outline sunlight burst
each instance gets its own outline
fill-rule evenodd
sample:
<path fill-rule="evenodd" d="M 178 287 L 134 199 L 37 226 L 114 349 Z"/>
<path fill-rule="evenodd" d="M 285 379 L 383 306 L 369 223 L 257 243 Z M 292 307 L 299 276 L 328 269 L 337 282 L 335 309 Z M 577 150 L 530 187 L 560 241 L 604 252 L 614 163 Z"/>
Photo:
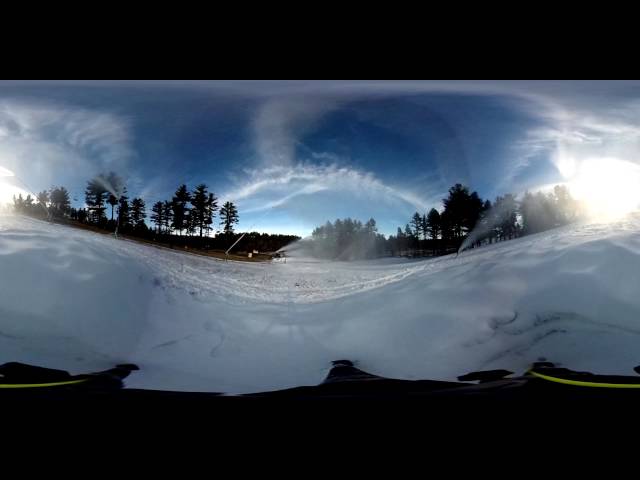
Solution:
<path fill-rule="evenodd" d="M 613 158 L 591 158 L 581 161 L 577 166 L 567 184 L 573 196 L 583 204 L 589 215 L 603 221 L 610 221 L 615 220 L 637 209 L 640 203 L 640 166 L 631 162 Z"/>

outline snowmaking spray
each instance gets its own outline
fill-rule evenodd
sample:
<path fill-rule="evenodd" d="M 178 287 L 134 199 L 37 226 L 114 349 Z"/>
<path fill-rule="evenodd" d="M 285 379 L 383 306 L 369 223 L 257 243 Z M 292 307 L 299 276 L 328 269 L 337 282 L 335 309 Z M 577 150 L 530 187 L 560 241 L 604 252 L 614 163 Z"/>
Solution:
<path fill-rule="evenodd" d="M 483 218 L 478 221 L 475 228 L 467 235 L 457 252 L 456 257 L 465 250 L 467 249 L 477 241 L 484 238 L 487 234 L 493 230 L 505 220 L 505 214 L 511 213 L 511 208 L 509 204 L 505 203 L 499 203 L 497 208 L 495 204 L 487 211 Z"/>
<path fill-rule="evenodd" d="M 125 192 L 118 191 L 122 189 L 119 189 L 120 185 L 115 185 L 107 178 L 101 175 L 99 175 L 94 178 L 94 180 L 117 199 Z M 120 212 L 118 209 L 118 219 L 116 223 L 116 227 L 114 232 L 114 236 L 117 240 L 118 236 L 118 231 L 120 223 Z M 112 177 L 114 180 L 118 178 L 112 175 Z"/>
<path fill-rule="evenodd" d="M 229 256 L 229 252 L 232 250 L 235 245 L 239 243 L 246 234 L 252 231 L 256 224 L 272 211 L 272 209 L 278 208 L 276 206 L 272 206 L 271 209 L 267 209 L 243 234 L 225 251 L 225 261 L 227 261 Z"/>

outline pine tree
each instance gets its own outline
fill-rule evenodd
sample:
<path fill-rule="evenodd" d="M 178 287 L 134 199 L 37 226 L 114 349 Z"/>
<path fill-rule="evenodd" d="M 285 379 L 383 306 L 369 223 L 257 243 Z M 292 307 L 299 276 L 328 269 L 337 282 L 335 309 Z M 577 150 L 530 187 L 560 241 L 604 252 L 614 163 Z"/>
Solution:
<path fill-rule="evenodd" d="M 157 233 L 160 234 L 162 230 L 164 223 L 164 215 L 163 202 L 159 201 L 153 205 L 152 209 L 152 213 L 150 217 L 151 221 L 155 224 Z"/>
<path fill-rule="evenodd" d="M 89 181 L 85 190 L 85 202 L 91 215 L 93 222 L 100 225 L 105 218 L 104 211 L 105 210 L 104 205 L 109 192 L 105 188 L 102 181 L 97 178 L 96 178 Z"/>
<path fill-rule="evenodd" d="M 409 238 L 413 237 L 413 231 L 410 225 L 408 224 L 406 224 L 404 233 L 405 237 L 409 237 Z"/>
<path fill-rule="evenodd" d="M 200 224 L 198 216 L 195 213 L 193 208 L 187 216 L 185 228 L 187 235 L 191 236 L 195 234 Z"/>
<path fill-rule="evenodd" d="M 173 206 L 171 202 L 165 201 L 163 204 L 163 225 L 167 234 L 170 234 L 173 223 Z"/>
<path fill-rule="evenodd" d="M 434 255 L 436 251 L 437 239 L 441 232 L 441 217 L 439 212 L 433 207 L 426 218 L 426 229 L 428 234 L 432 241 L 433 249 Z"/>
<path fill-rule="evenodd" d="M 48 207 L 49 199 L 49 192 L 45 190 L 40 192 L 39 192 L 36 197 L 39 204 L 46 208 Z"/>
<path fill-rule="evenodd" d="M 191 195 L 190 201 L 192 206 L 190 215 L 188 221 L 188 223 L 191 229 L 199 227 L 200 237 L 202 237 L 204 226 L 204 220 L 208 194 L 207 187 L 205 184 L 200 184 L 195 189 Z"/>
<path fill-rule="evenodd" d="M 111 207 L 111 221 L 114 221 L 114 209 L 118 204 L 118 195 L 123 194 L 125 189 L 123 179 L 114 172 L 110 172 L 107 174 L 101 174 L 95 179 L 109 192 L 107 202 Z"/>
<path fill-rule="evenodd" d="M 483 205 L 482 201 L 476 192 L 469 193 L 469 188 L 460 184 L 457 184 L 449 189 L 449 194 L 447 198 L 443 199 L 444 207 L 444 213 L 446 213 L 448 222 L 454 237 L 460 238 L 466 233 L 472 231 L 481 215 Z"/>
<path fill-rule="evenodd" d="M 139 230 L 143 230 L 146 226 L 145 221 L 146 215 L 145 206 L 145 202 L 140 198 L 134 198 L 131 203 L 131 213 L 130 215 L 131 221 L 135 229 Z"/>
<path fill-rule="evenodd" d="M 412 228 L 413 235 L 415 236 L 417 240 L 419 240 L 421 232 L 422 232 L 422 218 L 418 212 L 415 212 L 411 220 L 410 224 Z"/>
<path fill-rule="evenodd" d="M 511 194 L 506 194 L 504 197 L 498 196 L 495 201 L 493 206 L 490 211 L 490 215 L 489 220 L 494 226 L 493 230 L 500 240 L 511 238 L 515 235 L 517 226 L 517 203 L 514 196 Z"/>
<path fill-rule="evenodd" d="M 213 220 L 215 213 L 218 208 L 217 197 L 213 193 L 209 193 L 206 204 L 204 219 L 204 227 L 207 235 L 212 228 Z"/>
<path fill-rule="evenodd" d="M 432 240 L 436 240 L 441 231 L 441 220 L 440 213 L 433 207 L 429 212 L 426 223 L 427 223 L 427 228 L 428 234 Z"/>
<path fill-rule="evenodd" d="M 377 228 L 375 219 L 371 218 L 364 224 L 365 231 L 367 235 L 375 235 L 377 232 Z"/>
<path fill-rule="evenodd" d="M 64 216 L 68 214 L 70 209 L 70 202 L 69 193 L 65 187 L 53 187 L 50 193 L 50 206 L 54 216 L 60 217 Z"/>
<path fill-rule="evenodd" d="M 128 229 L 130 225 L 130 208 L 128 200 L 128 196 L 126 196 L 126 190 L 125 188 L 123 195 L 120 196 L 118 206 L 118 229 L 124 231 Z"/>
<path fill-rule="evenodd" d="M 424 213 L 421 219 L 421 229 L 422 235 L 425 240 L 427 240 L 429 236 L 428 222 L 427 217 Z"/>
<path fill-rule="evenodd" d="M 442 241 L 441 244 L 443 251 L 446 251 L 448 245 L 455 237 L 455 233 L 453 223 L 450 219 L 451 214 L 445 209 L 440 215 L 440 233 Z"/>
<path fill-rule="evenodd" d="M 220 210 L 221 224 L 224 234 L 228 236 L 233 234 L 233 225 L 239 222 L 239 218 L 237 209 L 232 202 L 226 201 Z"/>
<path fill-rule="evenodd" d="M 32 196 L 28 194 L 24 202 L 24 209 L 25 213 L 29 215 L 33 215 L 34 211 L 34 202 Z"/>
<path fill-rule="evenodd" d="M 176 190 L 175 195 L 172 200 L 173 220 L 173 228 L 179 232 L 179 236 L 187 226 L 189 211 L 187 205 L 191 200 L 191 196 L 186 185 L 183 184 Z"/>
<path fill-rule="evenodd" d="M 194 217 L 190 220 L 192 225 L 195 225 L 199 230 L 200 237 L 202 237 L 204 231 L 210 230 L 214 214 L 217 209 L 217 199 L 213 193 L 208 193 L 206 184 L 199 184 L 196 188 L 191 196 L 191 202 L 192 208 L 191 213 Z"/>

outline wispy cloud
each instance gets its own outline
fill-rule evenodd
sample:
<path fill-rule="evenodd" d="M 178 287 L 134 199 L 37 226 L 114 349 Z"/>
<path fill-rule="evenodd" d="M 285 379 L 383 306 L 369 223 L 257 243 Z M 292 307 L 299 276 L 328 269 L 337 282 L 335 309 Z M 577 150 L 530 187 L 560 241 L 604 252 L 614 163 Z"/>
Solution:
<path fill-rule="evenodd" d="M 618 158 L 640 165 L 640 102 L 612 98 L 606 107 L 596 108 L 586 100 L 569 99 L 566 107 L 561 110 L 546 110 L 546 125 L 528 131 L 525 138 L 513 147 L 521 153 L 520 159 L 526 164 L 529 159 L 543 155 L 552 160 L 564 180 L 571 180 L 585 160 L 595 158 Z"/>
<path fill-rule="evenodd" d="M 292 166 L 277 166 L 246 171 L 247 180 L 236 188 L 226 193 L 224 197 L 244 206 L 243 211 L 247 213 L 261 211 L 278 206 L 283 206 L 299 197 L 326 191 L 347 193 L 360 201 L 371 200 L 382 203 L 393 204 L 400 203 L 420 211 L 425 211 L 439 201 L 436 197 L 426 198 L 406 189 L 386 184 L 372 173 L 345 166 L 326 165 L 299 164 Z"/>
<path fill-rule="evenodd" d="M 316 98 L 288 97 L 268 100 L 261 106 L 253 120 L 254 143 L 258 156 L 263 164 L 289 166 L 296 162 L 295 153 L 299 138 L 312 129 L 323 116 L 338 107 L 335 100 Z"/>
<path fill-rule="evenodd" d="M 54 182 L 75 181 L 80 175 L 84 179 L 103 170 L 126 171 L 127 164 L 134 155 L 130 125 L 126 119 L 110 113 L 60 104 L 33 101 L 29 102 L 9 100 L 0 102 L 0 165 L 14 171 L 18 177 L 22 178 L 37 189 L 47 188 Z"/>

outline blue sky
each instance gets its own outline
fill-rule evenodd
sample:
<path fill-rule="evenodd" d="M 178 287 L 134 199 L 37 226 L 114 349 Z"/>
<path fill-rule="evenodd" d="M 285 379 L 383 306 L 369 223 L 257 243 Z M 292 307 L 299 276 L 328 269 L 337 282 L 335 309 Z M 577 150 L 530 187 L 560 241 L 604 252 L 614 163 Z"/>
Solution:
<path fill-rule="evenodd" d="M 640 128 L 637 119 L 639 88 L 634 82 L 336 82 L 0 82 L 0 166 L 11 170 L 34 191 L 65 184 L 81 206 L 86 179 L 102 171 L 115 170 L 127 179 L 129 194 L 143 196 L 149 208 L 154 201 L 169 199 L 179 184 L 185 183 L 191 188 L 202 181 L 223 200 L 237 203 L 241 220 L 240 228 L 307 235 L 314 226 L 339 217 L 376 218 L 381 231 L 387 235 L 406 223 L 413 212 L 438 207 L 448 188 L 457 181 L 468 185 L 486 199 L 508 192 L 517 194 L 568 180 L 567 162 L 605 153 L 636 163 Z M 14 188 L 27 188 L 13 179 Z"/>

